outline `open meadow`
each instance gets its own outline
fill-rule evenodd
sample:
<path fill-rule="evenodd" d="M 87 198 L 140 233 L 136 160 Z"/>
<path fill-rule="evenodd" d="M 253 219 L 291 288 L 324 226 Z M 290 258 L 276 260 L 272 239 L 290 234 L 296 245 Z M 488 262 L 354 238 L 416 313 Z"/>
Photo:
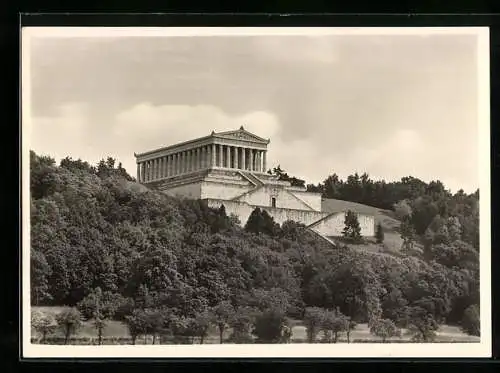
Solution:
<path fill-rule="evenodd" d="M 103 344 L 132 344 L 132 340 L 126 324 L 120 321 L 110 320 L 107 324 L 103 331 Z M 456 326 L 442 325 L 437 332 L 435 342 L 442 343 L 467 343 L 480 342 L 480 337 L 465 334 Z M 97 345 L 97 336 L 95 327 L 91 321 L 84 321 L 81 328 L 76 335 L 71 338 L 70 344 L 86 344 Z M 350 333 L 350 343 L 381 343 L 381 339 L 371 334 L 367 324 L 360 324 Z M 306 343 L 307 339 L 306 328 L 300 320 L 291 320 L 292 332 L 291 343 Z M 33 310 L 54 316 L 63 310 L 63 307 L 33 307 Z M 46 339 L 52 344 L 62 344 L 64 341 L 64 336 L 62 330 L 55 330 L 53 334 Z M 219 344 L 219 339 L 218 332 L 212 327 L 204 342 L 206 344 Z M 402 329 L 402 337 L 397 337 L 389 338 L 387 342 L 392 343 L 410 343 L 410 336 L 406 335 L 406 330 Z M 149 335 L 138 337 L 135 344 L 153 344 L 153 337 Z M 163 343 L 167 344 L 172 343 L 171 339 L 163 337 L 163 340 L 156 338 L 155 343 Z M 32 329 L 32 342 L 36 344 L 40 339 L 36 337 L 37 333 Z M 348 343 L 345 334 L 339 338 L 338 343 Z M 228 329 L 224 334 L 224 339 L 228 338 L 232 330 Z M 195 339 L 192 343 L 200 343 L 199 339 Z M 320 334 L 316 340 L 319 344 L 321 335 Z"/>

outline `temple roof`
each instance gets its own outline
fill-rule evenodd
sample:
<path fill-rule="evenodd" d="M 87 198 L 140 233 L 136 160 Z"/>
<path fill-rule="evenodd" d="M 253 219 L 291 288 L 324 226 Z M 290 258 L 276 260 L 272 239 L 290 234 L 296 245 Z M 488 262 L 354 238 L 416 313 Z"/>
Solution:
<path fill-rule="evenodd" d="M 220 133 L 213 132 L 212 135 L 213 136 L 221 138 L 234 139 L 238 139 L 266 144 L 267 144 L 271 141 L 269 139 L 265 139 L 254 134 L 246 130 L 241 126 L 238 130 L 219 132 Z"/>
<path fill-rule="evenodd" d="M 157 152 L 190 144 L 194 144 L 200 141 L 206 140 L 210 138 L 215 138 L 233 140 L 241 140 L 249 142 L 253 142 L 258 144 L 265 145 L 269 144 L 270 140 L 258 136 L 246 130 L 242 126 L 237 130 L 218 132 L 212 131 L 210 135 L 193 139 L 186 141 L 174 144 L 164 147 L 148 151 L 141 153 L 134 153 L 134 157 L 143 156 L 155 153 Z"/>

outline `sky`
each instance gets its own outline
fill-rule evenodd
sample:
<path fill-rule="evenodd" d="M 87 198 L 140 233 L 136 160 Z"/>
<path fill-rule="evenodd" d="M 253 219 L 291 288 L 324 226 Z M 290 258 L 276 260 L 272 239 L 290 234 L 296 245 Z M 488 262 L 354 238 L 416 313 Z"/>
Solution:
<path fill-rule="evenodd" d="M 477 37 L 472 35 L 432 35 L 204 36 L 186 37 L 30 37 L 30 127 L 28 131 L 30 149 L 58 160 L 67 156 L 95 163 L 108 156 L 115 157 L 135 178 L 136 168 L 134 154 L 218 132 L 243 127 L 259 136 L 270 139 L 267 159 L 268 167 L 279 165 L 288 173 L 315 184 L 334 173 L 345 179 L 349 174 L 366 172 L 374 179 L 397 180 L 410 175 L 428 181 L 440 179 L 453 193 L 459 189 L 472 192 L 479 187 L 478 140 Z"/>

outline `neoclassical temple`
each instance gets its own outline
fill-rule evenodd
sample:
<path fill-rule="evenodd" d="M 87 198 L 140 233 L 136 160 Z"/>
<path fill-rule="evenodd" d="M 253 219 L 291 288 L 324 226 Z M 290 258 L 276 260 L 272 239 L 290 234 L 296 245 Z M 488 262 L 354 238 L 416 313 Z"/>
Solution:
<path fill-rule="evenodd" d="M 296 221 L 304 224 L 317 233 L 325 237 L 341 235 L 344 224 L 345 210 L 323 211 L 321 194 L 308 192 L 305 187 L 298 187 L 267 173 L 267 150 L 270 140 L 262 138 L 245 130 L 242 125 L 238 130 L 214 133 L 207 136 L 138 154 L 134 153 L 137 165 L 137 180 L 144 185 L 161 191 L 171 196 L 206 200 L 210 207 L 219 207 L 223 204 L 227 213 L 236 215 L 243 225 L 256 207 L 266 210 L 280 224 L 288 220 Z M 368 214 L 357 213 L 363 236 L 374 236 L 374 217 Z"/>
<path fill-rule="evenodd" d="M 217 133 L 213 132 L 208 136 L 140 154 L 135 154 L 137 161 L 137 180 L 144 183 L 170 178 L 206 169 L 220 168 L 225 169 L 235 169 L 254 172 L 266 172 L 266 162 L 267 146 L 271 140 L 263 139 L 246 131 L 241 127 L 239 131 L 234 131 Z"/>

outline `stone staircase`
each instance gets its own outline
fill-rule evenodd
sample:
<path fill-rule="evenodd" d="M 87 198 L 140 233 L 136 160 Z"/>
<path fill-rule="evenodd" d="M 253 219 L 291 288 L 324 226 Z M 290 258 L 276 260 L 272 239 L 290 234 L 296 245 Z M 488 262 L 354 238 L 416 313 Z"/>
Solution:
<path fill-rule="evenodd" d="M 318 232 L 312 228 L 308 227 L 307 229 L 312 232 L 317 236 L 321 238 L 325 241 L 327 242 L 335 248 L 337 248 L 337 244 L 331 239 L 329 237 L 325 236 L 322 234 Z"/>
<path fill-rule="evenodd" d="M 244 196 L 253 193 L 257 190 L 261 188 L 265 185 L 261 180 L 250 172 L 238 171 L 238 172 L 243 178 L 247 180 L 252 184 L 254 185 L 254 188 L 246 192 L 231 199 L 232 200 L 238 200 Z"/>
<path fill-rule="evenodd" d="M 240 175 L 241 175 L 246 179 L 256 186 L 261 186 L 265 184 L 257 177 L 252 173 L 251 172 L 239 171 L 238 171 Z"/>

